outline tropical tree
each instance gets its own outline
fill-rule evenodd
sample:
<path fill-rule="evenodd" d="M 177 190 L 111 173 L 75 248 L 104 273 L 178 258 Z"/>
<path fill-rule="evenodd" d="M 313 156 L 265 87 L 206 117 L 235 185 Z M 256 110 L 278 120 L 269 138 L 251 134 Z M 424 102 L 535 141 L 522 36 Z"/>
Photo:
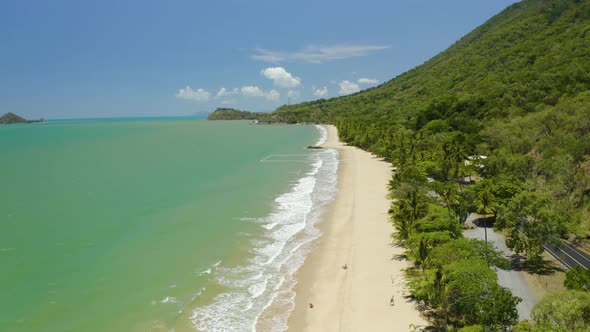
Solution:
<path fill-rule="evenodd" d="M 477 207 L 476 198 L 476 193 L 470 188 L 468 188 L 459 192 L 455 201 L 451 203 L 451 208 L 459 224 L 462 225 L 465 223 L 470 213 L 476 211 Z"/>
<path fill-rule="evenodd" d="M 540 302 L 536 304 L 531 313 L 534 324 L 542 330 L 561 331 L 588 331 L 590 328 L 590 293 L 577 291 L 564 291 L 566 292 L 554 293 L 546 295 Z"/>
<path fill-rule="evenodd" d="M 424 217 L 427 211 L 427 202 L 425 197 L 418 189 L 407 191 L 405 197 L 404 197 L 393 203 L 393 223 L 398 233 L 396 233 L 400 240 L 406 240 L 411 233 L 415 225 L 416 221 Z"/>
<path fill-rule="evenodd" d="M 556 241 L 555 235 L 563 234 L 564 226 L 562 218 L 552 207 L 551 200 L 545 195 L 539 193 L 523 191 L 516 195 L 510 202 L 507 207 L 500 212 L 498 218 L 498 226 L 508 228 L 509 234 L 506 241 L 508 247 L 518 253 L 525 253 L 531 262 L 536 262 L 540 259 L 544 244 L 551 243 Z"/>
<path fill-rule="evenodd" d="M 494 330 L 514 325 L 517 321 L 518 317 L 516 306 L 522 299 L 512 296 L 511 292 L 499 286 L 495 272 L 488 267 L 486 262 L 478 258 L 471 258 L 454 262 L 445 268 L 446 290 L 446 301 L 449 313 L 463 325 L 470 325 L 479 324 L 490 327 Z"/>
<path fill-rule="evenodd" d="M 466 138 L 464 133 L 460 132 L 454 132 L 448 141 L 443 144 L 442 147 L 444 154 L 442 161 L 444 163 L 444 167 L 448 172 L 448 174 L 456 178 L 464 177 L 467 173 L 467 168 L 465 164 L 465 161 L 469 155 L 469 149 Z"/>
<path fill-rule="evenodd" d="M 494 188 L 492 180 L 482 180 L 475 184 L 472 189 L 475 193 L 475 201 L 477 206 L 478 212 L 484 215 L 491 214 L 495 209 L 496 202 L 496 198 L 493 191 Z"/>
<path fill-rule="evenodd" d="M 459 200 L 460 187 L 458 183 L 451 181 L 447 181 L 443 182 L 439 181 L 435 181 L 431 183 L 430 182 L 430 186 L 440 198 L 445 206 L 446 206 L 450 214 L 455 213 L 452 207 L 457 205 Z"/>
<path fill-rule="evenodd" d="M 484 328 L 483 326 L 478 324 L 479 325 L 474 325 L 466 326 L 460 329 L 459 328 L 459 332 L 484 332 Z"/>
<path fill-rule="evenodd" d="M 590 292 L 590 269 L 585 269 L 578 265 L 573 268 L 567 271 L 565 280 L 564 285 L 567 289 L 574 290 Z"/>
<path fill-rule="evenodd" d="M 454 241 L 448 242 L 434 248 L 429 252 L 426 262 L 426 268 L 437 267 L 443 267 L 460 260 L 476 257 L 485 261 L 491 266 L 494 266 L 506 270 L 511 268 L 509 260 L 505 258 L 501 252 L 495 249 L 491 243 L 476 239 L 471 239 L 461 238 Z"/>
<path fill-rule="evenodd" d="M 431 232 L 416 232 L 410 235 L 406 242 L 406 246 L 409 251 L 409 256 L 415 261 L 417 265 L 421 265 L 427 260 L 429 252 L 434 248 L 438 246 L 453 240 L 453 234 L 449 231 L 433 231 Z"/>

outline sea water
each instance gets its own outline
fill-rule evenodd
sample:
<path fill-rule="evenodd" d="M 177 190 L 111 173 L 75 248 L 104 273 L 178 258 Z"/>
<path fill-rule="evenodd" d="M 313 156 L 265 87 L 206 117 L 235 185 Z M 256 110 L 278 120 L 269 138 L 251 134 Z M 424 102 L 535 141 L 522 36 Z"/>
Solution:
<path fill-rule="evenodd" d="M 312 240 L 321 235 L 315 226 L 326 204 L 333 198 L 336 188 L 337 155 L 333 149 L 309 150 L 304 147 L 325 140 L 325 129 L 314 126 L 256 126 L 244 121 L 211 121 L 188 119 L 55 120 L 36 124 L 0 126 L 0 272 L 0 331 L 283 331 L 293 304 L 293 274 L 302 263 Z"/>

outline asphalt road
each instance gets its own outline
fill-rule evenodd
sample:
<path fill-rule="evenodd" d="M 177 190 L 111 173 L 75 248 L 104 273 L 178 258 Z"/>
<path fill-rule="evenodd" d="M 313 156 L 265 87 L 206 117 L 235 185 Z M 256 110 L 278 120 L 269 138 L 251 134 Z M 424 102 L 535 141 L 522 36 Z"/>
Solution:
<path fill-rule="evenodd" d="M 580 251 L 576 248 L 562 241 L 561 245 L 555 246 L 557 245 L 547 244 L 543 246 L 546 251 L 555 258 L 567 268 L 569 269 L 579 265 L 586 269 L 590 268 L 590 256 Z"/>

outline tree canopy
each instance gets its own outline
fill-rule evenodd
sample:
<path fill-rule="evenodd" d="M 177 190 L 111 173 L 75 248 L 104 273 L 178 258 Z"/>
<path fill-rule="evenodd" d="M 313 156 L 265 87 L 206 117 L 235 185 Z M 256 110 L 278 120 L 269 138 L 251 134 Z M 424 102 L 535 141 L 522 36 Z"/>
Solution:
<path fill-rule="evenodd" d="M 492 217 L 495 228 L 507 230 L 509 247 L 533 260 L 539 259 L 542 244 L 560 237 L 590 238 L 590 58 L 590 2 L 578 0 L 524 0 L 510 6 L 425 63 L 400 75 L 381 85 L 347 96 L 282 106 L 259 119 L 268 122 L 310 122 L 335 124 L 342 141 L 369 151 L 395 164 L 397 169 L 390 183 L 392 202 L 391 221 L 396 231 L 393 235 L 406 246 L 408 258 L 415 264 L 407 270 L 412 295 L 425 307 L 434 324 L 440 327 L 453 326 L 468 331 L 495 331 L 512 327 L 518 319 L 516 304 L 521 300 L 498 285 L 495 272 L 490 266 L 509 268 L 506 259 L 488 244 L 464 239 L 460 231 L 470 212 L 479 212 Z M 586 295 L 569 293 L 542 301 L 533 314 L 535 322 L 518 324 L 514 330 L 557 331 L 579 330 L 588 313 Z M 573 288 L 584 283 L 584 276 L 572 275 Z M 551 312 L 559 304 L 575 313 L 570 317 L 562 309 Z"/>

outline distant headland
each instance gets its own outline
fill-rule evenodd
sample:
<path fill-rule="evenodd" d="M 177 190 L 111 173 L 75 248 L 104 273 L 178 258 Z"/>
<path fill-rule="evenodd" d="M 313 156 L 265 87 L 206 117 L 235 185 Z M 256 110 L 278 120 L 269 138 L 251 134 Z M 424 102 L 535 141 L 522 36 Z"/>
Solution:
<path fill-rule="evenodd" d="M 38 120 L 28 120 L 13 113 L 9 112 L 1 116 L 0 117 L 0 124 L 6 124 L 25 123 L 29 123 L 44 122 L 44 121 L 43 117 Z"/>
<path fill-rule="evenodd" d="M 243 111 L 231 108 L 217 108 L 216 110 L 208 115 L 208 120 L 255 120 L 261 116 L 266 113 Z"/>

